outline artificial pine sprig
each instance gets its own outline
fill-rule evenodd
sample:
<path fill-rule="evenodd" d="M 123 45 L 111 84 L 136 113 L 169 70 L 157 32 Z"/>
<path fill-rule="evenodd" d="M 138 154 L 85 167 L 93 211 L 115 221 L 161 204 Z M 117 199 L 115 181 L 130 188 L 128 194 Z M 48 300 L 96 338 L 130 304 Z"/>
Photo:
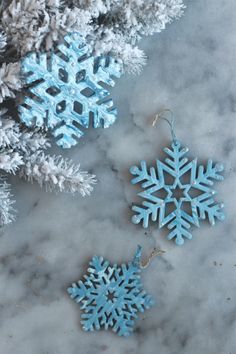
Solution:
<path fill-rule="evenodd" d="M 100 55 L 109 54 L 120 60 L 128 72 L 139 72 L 146 61 L 145 53 L 137 46 L 138 41 L 144 36 L 150 35 L 161 32 L 171 20 L 178 19 L 182 15 L 185 7 L 182 0 L 91 0 L 13 0 L 2 6 L 0 25 L 4 30 L 8 36 L 9 50 L 14 47 L 19 59 L 27 53 L 31 51 L 45 51 L 49 50 L 63 38 L 66 33 L 78 31 L 85 37 L 87 41 L 93 48 L 96 56 Z"/>
<path fill-rule="evenodd" d="M 50 141 L 39 131 L 33 131 L 22 129 L 20 125 L 6 115 L 6 109 L 0 112 L 0 169 L 4 173 L 18 174 L 20 177 L 32 182 L 37 182 L 41 187 L 45 187 L 49 191 L 62 191 L 72 193 L 78 193 L 83 196 L 90 195 L 96 182 L 95 176 L 81 170 L 79 165 L 74 164 L 72 160 L 65 159 L 61 156 L 49 155 L 45 153 L 45 150 L 50 147 Z M 11 206 L 12 202 L 9 187 L 5 182 L 0 182 L 0 188 L 1 192 L 0 199 L 0 225 L 6 224 L 13 220 L 13 217 L 10 217 L 12 211 Z"/>
<path fill-rule="evenodd" d="M 15 219 L 15 211 L 12 205 L 16 202 L 12 199 L 12 195 L 10 191 L 10 185 L 5 181 L 3 177 L 1 177 L 0 180 L 0 226 L 5 225 L 10 223 L 14 221 Z"/>
<path fill-rule="evenodd" d="M 3 53 L 5 50 L 7 43 L 7 38 L 6 34 L 2 31 L 0 31 L 0 53 Z"/>

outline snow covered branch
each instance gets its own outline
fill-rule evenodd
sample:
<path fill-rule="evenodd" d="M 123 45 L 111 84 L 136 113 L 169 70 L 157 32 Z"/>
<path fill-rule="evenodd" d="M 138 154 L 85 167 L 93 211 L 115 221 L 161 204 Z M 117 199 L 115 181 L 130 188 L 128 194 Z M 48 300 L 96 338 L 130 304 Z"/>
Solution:
<path fill-rule="evenodd" d="M 0 169 L 7 173 L 18 174 L 20 177 L 32 182 L 36 181 L 41 187 L 45 187 L 47 191 L 64 191 L 74 194 L 79 193 L 83 196 L 90 195 L 96 182 L 95 176 L 80 170 L 80 166 L 74 164 L 70 159 L 65 159 L 61 156 L 52 156 L 45 154 L 44 150 L 50 147 L 50 141 L 39 131 L 29 131 L 24 129 L 17 123 L 6 115 L 6 109 L 0 112 Z M 0 182 L 0 225 L 7 223 L 7 220 L 12 220 L 11 216 L 11 206 L 12 202 L 10 198 L 10 194 L 8 184 Z"/>
<path fill-rule="evenodd" d="M 41 187 L 45 187 L 47 191 L 61 191 L 69 192 L 73 194 L 79 192 L 83 196 L 90 195 L 93 189 L 93 185 L 96 183 L 95 176 L 91 175 L 86 172 L 80 171 L 80 167 L 74 164 L 71 160 L 62 158 L 61 156 L 53 156 L 47 155 L 42 152 L 38 152 L 32 155 L 25 155 L 24 160 L 24 165 L 20 169 L 19 176 L 24 178 L 29 181 L 34 182 L 34 181 L 38 182 Z"/>
<path fill-rule="evenodd" d="M 8 63 L 10 64 L 3 63 L 2 67 L 0 69 L 0 103 L 2 103 L 3 102 L 5 98 L 10 98 L 8 97 L 14 98 L 15 96 L 15 91 L 21 89 L 22 85 L 20 78 L 20 67 L 19 63 Z"/>
<path fill-rule="evenodd" d="M 86 33 L 87 26 L 90 19 L 90 15 L 87 11 L 76 8 L 72 9 L 66 6 L 64 1 L 58 0 L 12 0 L 9 6 L 3 11 L 2 18 L 2 26 L 5 30 L 12 44 L 20 54 L 23 57 L 27 52 L 40 49 L 47 50 L 51 49 L 54 42 L 59 40 L 66 33 L 72 31 L 78 31 L 85 35 Z"/>
<path fill-rule="evenodd" d="M 9 46 L 12 46 L 18 54 L 18 60 L 30 51 L 44 50 L 51 50 L 56 42 L 60 41 L 65 34 L 72 31 L 77 31 L 86 37 L 87 41 L 91 43 L 94 49 L 94 54 L 111 54 L 121 61 L 128 72 L 137 73 L 146 62 L 144 52 L 137 47 L 137 42 L 144 36 L 151 35 L 162 31 L 171 20 L 178 19 L 183 13 L 184 7 L 183 0 L 63 0 L 9 0 L 9 5 L 3 7 L 0 25 L 4 30 L 8 38 Z M 6 37 L 2 34 L 0 37 L 0 51 L 5 48 Z"/>
<path fill-rule="evenodd" d="M 12 201 L 12 196 L 10 191 L 10 187 L 7 183 L 2 177 L 0 180 L 0 226 L 2 226 L 11 223 L 15 218 L 15 211 L 13 207 L 11 206 L 15 203 L 13 199 Z"/>
<path fill-rule="evenodd" d="M 5 50 L 5 48 L 7 44 L 7 38 L 6 34 L 2 31 L 0 31 L 0 53 L 3 53 Z"/>

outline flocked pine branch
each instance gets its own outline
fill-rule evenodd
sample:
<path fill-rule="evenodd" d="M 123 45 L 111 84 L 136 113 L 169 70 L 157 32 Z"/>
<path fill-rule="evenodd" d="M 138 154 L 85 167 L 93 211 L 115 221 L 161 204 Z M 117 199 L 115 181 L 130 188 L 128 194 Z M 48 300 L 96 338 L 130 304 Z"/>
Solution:
<path fill-rule="evenodd" d="M 2 18 L 2 25 L 11 41 L 11 43 L 22 57 L 29 51 L 42 49 L 43 50 L 48 50 L 52 48 L 53 43 L 57 41 L 64 36 L 67 32 L 78 31 L 83 34 L 87 34 L 86 33 L 90 19 L 90 14 L 85 10 L 79 10 L 77 7 L 72 9 L 64 5 L 65 2 L 60 0 L 12 0 L 7 8 L 3 11 Z"/>
<path fill-rule="evenodd" d="M 12 196 L 10 190 L 10 185 L 2 178 L 0 178 L 0 226 L 5 225 L 11 223 L 15 218 L 15 211 L 12 205 L 16 202 L 12 199 Z"/>
<path fill-rule="evenodd" d="M 7 38 L 6 34 L 2 31 L 0 31 L 0 53 L 3 53 L 5 50 L 5 48 L 7 44 Z"/>
<path fill-rule="evenodd" d="M 18 63 L 8 63 L 10 64 L 3 63 L 2 67 L 0 67 L 0 103 L 1 103 L 7 98 L 15 98 L 15 91 L 20 90 L 22 86 L 21 80 L 20 77 L 20 64 Z"/>
<path fill-rule="evenodd" d="M 9 0 L 8 6 L 3 7 L 0 24 L 8 36 L 9 47 L 14 47 L 18 54 L 17 58 L 19 59 L 29 51 L 50 50 L 54 44 L 61 40 L 65 33 L 77 31 L 81 33 L 92 46 L 96 55 L 110 54 L 114 56 L 121 61 L 129 72 L 139 72 L 141 68 L 145 63 L 145 53 L 137 47 L 137 42 L 144 36 L 150 35 L 162 31 L 172 20 L 177 19 L 182 15 L 184 8 L 183 0 L 65 0 Z"/>
<path fill-rule="evenodd" d="M 7 5 L 8 6 L 10 1 L 8 0 L 1 0 L 0 5 L 0 15 L 2 15 L 3 9 L 4 11 L 6 7 L 7 9 Z"/>
<path fill-rule="evenodd" d="M 53 156 L 47 155 L 42 152 L 37 152 L 31 155 L 25 155 L 24 160 L 24 165 L 20 167 L 19 176 L 24 178 L 29 181 L 34 182 L 34 181 L 38 182 L 41 187 L 45 187 L 47 191 L 53 191 L 53 190 L 62 192 L 63 191 L 69 192 L 73 194 L 79 192 L 83 196 L 90 195 L 93 189 L 93 185 L 95 182 L 95 176 L 81 171 L 79 166 L 74 164 L 71 159 L 65 159 L 61 156 Z"/>
<path fill-rule="evenodd" d="M 99 54 L 109 51 L 117 58 L 122 60 L 128 71 L 135 72 L 139 72 L 141 67 L 144 63 L 144 52 L 134 46 L 143 36 L 151 35 L 160 32 L 174 19 L 178 19 L 183 13 L 184 5 L 182 0 L 107 0 L 73 0 L 73 3 L 80 8 L 90 12 L 92 18 L 90 36 L 94 43 L 95 51 Z M 126 46 L 130 43 L 130 48 Z M 127 51 L 131 53 L 128 55 Z"/>
<path fill-rule="evenodd" d="M 71 160 L 58 156 L 51 156 L 45 153 L 45 150 L 50 147 L 50 142 L 41 132 L 37 131 L 22 130 L 21 126 L 13 120 L 6 116 L 6 110 L 2 110 L 0 114 L 0 169 L 5 172 L 16 174 L 20 177 L 32 182 L 34 181 L 38 182 L 40 186 L 45 188 L 50 191 L 63 191 L 71 193 L 79 193 L 83 196 L 89 195 L 92 191 L 93 187 L 96 182 L 95 176 L 80 170 L 79 165 L 74 164 Z M 10 194 L 6 185 L 0 185 L 0 190 L 3 190 L 2 195 L 2 200 L 0 200 L 0 208 L 6 209 L 6 214 L 11 211 Z M 1 220 L 9 220 L 1 216 L 3 212 L 0 210 L 0 225 L 2 225 Z M 6 201 L 4 203 L 4 197 Z"/>

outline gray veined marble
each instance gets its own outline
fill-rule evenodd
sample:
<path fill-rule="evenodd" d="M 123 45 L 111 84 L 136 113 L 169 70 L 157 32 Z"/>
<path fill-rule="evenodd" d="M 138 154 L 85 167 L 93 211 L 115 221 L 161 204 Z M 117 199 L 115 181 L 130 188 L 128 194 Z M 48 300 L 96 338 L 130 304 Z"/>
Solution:
<path fill-rule="evenodd" d="M 13 177 L 19 212 L 17 222 L 1 231 L 0 246 L 0 354 L 7 354 L 157 354 L 236 354 L 236 210 L 235 206 L 236 162 L 236 6 L 235 0 L 200 0 L 196 1 L 190 0 L 184 17 L 170 26 L 161 34 L 143 40 L 142 44 L 148 54 L 148 64 L 140 77 L 127 76 L 120 79 L 112 95 L 119 109 L 119 118 L 116 124 L 107 130 L 91 130 L 83 141 L 65 154 L 81 162 L 82 166 L 97 174 L 99 182 L 92 197 L 84 199 L 61 194 L 57 195 L 44 192 L 36 185 L 30 185 Z M 150 127 L 150 118 L 162 107 L 169 107 L 176 113 L 176 135 L 201 162 L 210 157 L 225 164 L 225 182 L 217 185 L 218 199 L 225 202 L 227 219 L 213 227 L 206 223 L 193 231 L 193 239 L 180 248 L 165 239 L 165 232 L 153 226 L 146 231 L 130 222 L 130 207 L 135 198 L 135 189 L 130 183 L 129 167 L 142 159 L 152 162 L 161 155 L 162 148 L 169 143 L 169 130 L 165 122 L 159 122 L 155 129 Z M 121 338 L 108 331 L 86 333 L 81 330 L 79 306 L 72 302 L 66 293 L 67 286 L 84 274 L 88 260 L 95 254 L 103 256 L 113 262 L 127 262 L 134 253 L 137 244 L 142 244 L 146 257 L 155 243 L 167 253 L 152 261 L 151 265 L 142 273 L 142 280 L 148 292 L 156 298 L 156 306 L 139 318 L 133 335 L 127 339 Z"/>

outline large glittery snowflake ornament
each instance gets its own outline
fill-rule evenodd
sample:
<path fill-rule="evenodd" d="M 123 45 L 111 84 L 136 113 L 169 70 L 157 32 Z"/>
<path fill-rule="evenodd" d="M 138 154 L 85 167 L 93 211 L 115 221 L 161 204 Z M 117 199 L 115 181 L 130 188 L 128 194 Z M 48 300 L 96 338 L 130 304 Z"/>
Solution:
<path fill-rule="evenodd" d="M 148 169 L 145 161 L 141 161 L 141 167 L 131 166 L 130 173 L 136 177 L 132 179 L 132 184 L 136 184 L 141 183 L 143 191 L 137 194 L 144 199 L 141 206 L 133 205 L 132 209 L 135 213 L 131 220 L 135 224 L 142 222 L 144 228 L 147 228 L 150 220 L 158 222 L 160 228 L 166 225 L 170 231 L 167 237 L 169 241 L 174 238 L 177 245 L 182 245 L 185 239 L 193 239 L 190 230 L 191 225 L 199 226 L 199 221 L 207 218 L 213 226 L 216 219 L 224 220 L 225 216 L 221 209 L 225 206 L 221 203 L 216 203 L 213 197 L 216 193 L 212 188 L 214 180 L 220 181 L 224 179 L 220 173 L 224 168 L 221 163 L 213 164 L 212 160 L 208 160 L 206 167 L 197 164 L 197 159 L 189 161 L 186 155 L 189 149 L 181 146 L 180 142 L 176 140 L 172 143 L 171 148 L 164 148 L 164 152 L 168 155 L 164 162 L 156 160 L 156 167 L 152 167 Z"/>
<path fill-rule="evenodd" d="M 25 57 L 22 63 L 22 69 L 29 92 L 19 109 L 20 120 L 30 127 L 34 126 L 52 130 L 52 134 L 56 137 L 58 145 L 64 148 L 68 148 L 76 144 L 78 139 L 83 135 L 84 128 L 88 128 L 91 122 L 94 128 L 102 127 L 106 128 L 115 122 L 117 113 L 109 92 L 106 86 L 115 86 L 114 78 L 120 77 L 122 72 L 122 67 L 116 60 L 111 57 L 94 57 L 91 53 L 90 48 L 85 42 L 79 33 L 72 33 L 65 36 L 64 43 L 60 44 L 55 52 L 47 53 L 31 53 Z"/>
<path fill-rule="evenodd" d="M 143 312 L 154 304 L 153 298 L 144 291 L 140 278 L 141 265 L 140 261 L 141 255 L 141 247 L 139 246 L 133 260 L 127 264 L 123 264 L 119 266 L 116 264 L 112 265 L 101 257 L 94 256 L 91 261 L 88 270 L 88 275 L 85 275 L 83 281 L 81 280 L 77 283 L 72 284 L 72 287 L 68 288 L 68 293 L 77 303 L 81 303 L 81 308 L 84 312 L 81 316 L 81 323 L 85 331 L 89 331 L 98 330 L 102 328 L 106 330 L 110 328 L 120 336 L 128 336 L 133 332 L 134 321 L 137 317 L 138 311 Z"/>

